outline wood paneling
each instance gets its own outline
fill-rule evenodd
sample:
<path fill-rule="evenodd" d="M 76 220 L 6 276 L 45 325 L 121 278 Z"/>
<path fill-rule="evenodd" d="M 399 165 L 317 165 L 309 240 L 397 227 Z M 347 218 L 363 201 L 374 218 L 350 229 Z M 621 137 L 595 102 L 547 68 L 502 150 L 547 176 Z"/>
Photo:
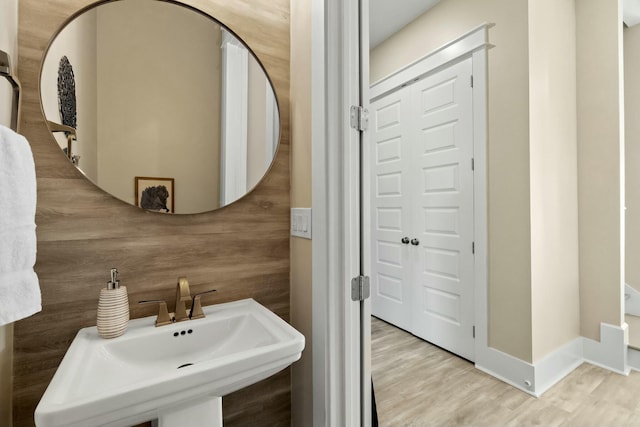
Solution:
<path fill-rule="evenodd" d="M 89 0 L 19 0 L 19 77 L 23 85 L 23 108 L 21 131 L 31 143 L 35 158 L 38 188 L 37 222 L 38 250 L 36 267 L 43 296 L 43 312 L 15 324 L 14 383 L 14 427 L 33 426 L 33 411 L 78 329 L 95 324 L 99 290 L 106 284 L 110 266 L 119 267 L 122 284 L 128 287 L 132 318 L 155 314 L 155 307 L 135 305 L 136 300 L 152 298 L 173 299 L 178 276 L 187 276 L 193 291 L 215 288 L 219 291 L 204 299 L 205 305 L 251 297 L 289 321 L 289 45 L 289 0 L 186 0 L 182 2 L 216 17 L 227 25 L 251 47 L 270 75 L 279 101 L 282 126 L 280 148 L 274 165 L 268 175 L 250 195 L 231 206 L 206 214 L 173 216 L 146 212 L 115 199 L 90 183 L 71 165 L 58 148 L 47 128 L 41 111 L 38 90 L 39 73 L 45 49 L 59 27 L 73 15 L 93 2 Z M 223 398 L 224 426 L 263 425 L 290 425 L 290 373 L 288 369 L 269 379 Z"/>

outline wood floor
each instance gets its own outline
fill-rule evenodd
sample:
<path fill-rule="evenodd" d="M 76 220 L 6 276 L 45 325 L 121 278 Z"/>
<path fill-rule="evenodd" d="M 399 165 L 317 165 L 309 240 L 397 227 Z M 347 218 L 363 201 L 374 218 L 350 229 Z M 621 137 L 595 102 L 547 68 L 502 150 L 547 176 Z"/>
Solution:
<path fill-rule="evenodd" d="M 537 399 L 478 370 L 469 362 L 417 338 L 376 318 L 372 318 L 372 368 L 380 425 L 386 427 L 457 426 L 544 426 L 599 427 L 640 426 L 640 372 L 632 372 L 627 378 L 587 363 L 583 364 L 541 397 Z"/>

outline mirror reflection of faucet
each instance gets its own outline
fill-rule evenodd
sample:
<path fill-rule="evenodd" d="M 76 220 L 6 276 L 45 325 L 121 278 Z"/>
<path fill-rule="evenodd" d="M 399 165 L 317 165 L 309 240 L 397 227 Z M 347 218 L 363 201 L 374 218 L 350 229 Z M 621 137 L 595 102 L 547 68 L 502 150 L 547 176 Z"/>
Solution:
<path fill-rule="evenodd" d="M 205 318 L 201 303 L 201 295 L 208 293 L 215 292 L 215 289 L 204 291 L 191 296 L 189 285 L 186 277 L 179 277 L 176 289 L 175 312 L 169 313 L 165 300 L 158 299 L 150 300 L 142 300 L 138 302 L 140 304 L 155 303 L 159 304 L 159 310 L 155 325 L 157 327 L 167 325 L 175 322 L 179 322 L 194 319 Z M 189 300 L 191 302 L 188 314 L 186 304 Z"/>

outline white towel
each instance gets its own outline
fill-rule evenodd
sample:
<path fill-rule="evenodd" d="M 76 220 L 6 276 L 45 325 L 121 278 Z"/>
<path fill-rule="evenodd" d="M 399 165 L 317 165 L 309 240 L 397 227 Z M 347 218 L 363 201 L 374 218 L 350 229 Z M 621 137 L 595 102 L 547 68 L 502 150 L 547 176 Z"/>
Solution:
<path fill-rule="evenodd" d="M 41 310 L 41 296 L 38 278 L 34 270 L 36 255 L 35 213 L 36 209 L 36 180 L 34 160 L 29 144 L 24 137 L 1 125 L 0 126 L 0 326 L 33 315 Z"/>

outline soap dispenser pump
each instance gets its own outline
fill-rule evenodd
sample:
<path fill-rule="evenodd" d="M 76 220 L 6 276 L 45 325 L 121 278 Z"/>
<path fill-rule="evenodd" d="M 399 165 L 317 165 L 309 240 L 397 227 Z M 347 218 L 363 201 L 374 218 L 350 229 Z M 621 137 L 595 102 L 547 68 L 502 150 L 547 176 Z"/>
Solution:
<path fill-rule="evenodd" d="M 118 272 L 116 268 L 111 268 L 110 276 L 111 276 L 106 288 L 101 289 L 99 297 L 97 317 L 97 328 L 99 336 L 103 338 L 114 338 L 123 335 L 126 331 L 129 319 L 129 308 L 127 291 L 126 286 L 120 286 L 120 282 L 118 279 Z"/>

